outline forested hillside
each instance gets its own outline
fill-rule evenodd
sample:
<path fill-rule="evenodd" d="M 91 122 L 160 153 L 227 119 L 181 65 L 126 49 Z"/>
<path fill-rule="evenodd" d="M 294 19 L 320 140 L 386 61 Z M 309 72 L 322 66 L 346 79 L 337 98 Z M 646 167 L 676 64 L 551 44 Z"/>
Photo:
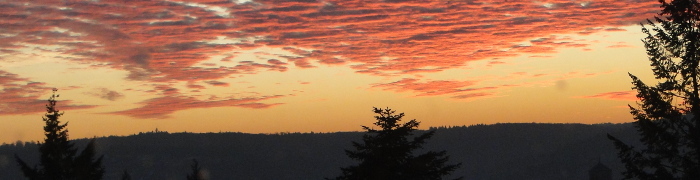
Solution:
<path fill-rule="evenodd" d="M 258 134 L 232 133 L 182 133 L 151 132 L 123 137 L 109 137 L 97 138 L 96 142 L 98 154 L 104 154 L 103 162 L 106 169 L 105 179 L 119 179 L 125 170 L 135 179 L 184 179 L 189 171 L 189 166 L 193 159 L 197 160 L 211 179 L 280 180 L 290 179 L 299 180 L 320 179 L 337 176 L 340 172 L 339 168 L 356 163 L 352 161 L 344 154 L 344 150 L 352 148 L 351 141 L 360 141 L 362 132 Z M 599 161 L 613 169 L 615 180 L 622 177 L 619 173 L 623 170 L 612 144 L 606 137 L 607 132 L 628 142 L 636 141 L 636 132 L 631 124 L 600 124 L 594 125 L 572 124 L 532 124 L 511 124 L 477 125 L 466 127 L 433 128 L 436 132 L 434 137 L 424 146 L 425 150 L 446 150 L 450 158 L 450 162 L 463 164 L 453 175 L 475 180 L 488 179 L 502 180 L 519 179 L 558 180 L 562 179 L 583 180 L 588 178 L 587 170 Z M 23 179 L 14 158 L 15 153 L 31 165 L 38 163 L 38 145 L 33 143 L 17 143 L 0 146 L 0 179 Z M 88 141 L 84 139 L 74 140 L 77 147 L 84 147 Z"/>

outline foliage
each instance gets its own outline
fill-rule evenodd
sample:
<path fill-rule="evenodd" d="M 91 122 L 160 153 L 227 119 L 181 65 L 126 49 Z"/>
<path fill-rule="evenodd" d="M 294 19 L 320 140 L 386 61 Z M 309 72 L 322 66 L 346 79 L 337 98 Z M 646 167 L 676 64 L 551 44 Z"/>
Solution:
<path fill-rule="evenodd" d="M 363 136 L 363 143 L 354 142 L 352 143 L 356 150 L 346 150 L 346 154 L 351 158 L 361 162 L 357 165 L 341 168 L 343 174 L 335 179 L 342 180 L 404 180 L 417 179 L 424 180 L 441 179 L 442 176 L 448 175 L 462 164 L 447 164 L 448 158 L 445 151 L 441 151 L 437 152 L 431 151 L 415 156 L 413 151 L 421 148 L 425 141 L 434 135 L 434 131 L 430 131 L 414 137 L 411 141 L 409 139 L 417 129 L 419 122 L 414 119 L 402 124 L 400 123 L 403 113 L 397 114 L 392 110 L 388 108 L 384 109 L 374 108 L 374 113 L 379 114 L 375 117 L 377 121 L 373 124 L 381 129 L 376 130 L 366 126 L 362 126 L 367 132 Z"/>
<path fill-rule="evenodd" d="M 193 161 L 190 167 L 191 167 L 192 173 L 187 175 L 187 180 L 202 180 L 207 179 L 200 166 L 199 165 L 198 161 L 195 159 L 191 160 Z"/>
<path fill-rule="evenodd" d="M 700 179 L 700 119 L 696 116 L 700 114 L 700 88 L 699 81 L 700 70 L 698 66 L 700 61 L 700 29 L 698 25 L 700 17 L 700 4 L 695 0 L 660 0 L 662 11 L 653 20 L 647 20 L 649 28 L 643 26 L 642 30 L 647 36 L 643 41 L 656 79 L 660 82 L 655 86 L 648 86 L 637 77 L 631 74 L 632 82 L 640 100 L 637 107 L 629 106 L 634 117 L 637 130 L 641 137 L 640 140 L 646 148 L 640 150 L 612 136 L 608 135 L 618 150 L 618 155 L 627 170 L 623 173 L 626 179 Z"/>
<path fill-rule="evenodd" d="M 85 149 L 76 157 L 76 150 L 73 143 L 68 140 L 68 130 L 66 129 L 67 123 L 61 124 L 59 117 L 63 115 L 56 107 L 57 101 L 54 99 L 60 96 L 55 94 L 56 90 L 54 88 L 54 93 L 48 100 L 49 103 L 46 105 L 47 113 L 43 119 L 45 123 L 44 130 L 45 138 L 44 143 L 40 145 L 39 149 L 41 154 L 40 161 L 40 168 L 36 167 L 31 167 L 25 162 L 17 156 L 15 156 L 22 172 L 26 177 L 32 180 L 60 180 L 69 179 L 92 180 L 101 179 L 105 169 L 101 165 L 102 156 L 95 161 L 93 158 L 95 154 L 94 141 L 90 141 Z"/>

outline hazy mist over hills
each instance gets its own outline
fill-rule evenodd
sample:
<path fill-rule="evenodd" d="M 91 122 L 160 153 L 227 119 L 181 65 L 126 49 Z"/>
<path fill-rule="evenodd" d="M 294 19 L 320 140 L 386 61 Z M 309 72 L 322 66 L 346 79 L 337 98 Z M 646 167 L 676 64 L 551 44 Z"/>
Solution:
<path fill-rule="evenodd" d="M 149 132 L 123 137 L 103 137 L 96 140 L 98 154 L 104 154 L 105 179 L 118 179 L 125 169 L 135 179 L 184 179 L 192 159 L 197 159 L 211 179 L 281 179 L 298 180 L 321 179 L 338 175 L 341 167 L 357 163 L 349 159 L 344 153 L 344 149 L 351 149 L 351 141 L 361 141 L 362 132 L 254 134 L 238 133 L 183 133 Z M 605 135 L 609 133 L 628 142 L 636 142 L 636 131 L 631 124 L 531 124 L 510 124 L 476 125 L 466 127 L 430 128 L 436 130 L 435 136 L 424 145 L 424 150 L 446 150 L 450 158 L 450 162 L 464 164 L 452 174 L 454 177 L 463 176 L 467 179 L 482 180 L 530 179 L 547 180 L 562 179 L 581 180 L 588 179 L 588 170 L 600 161 L 612 169 L 614 179 L 621 178 L 622 166 L 617 158 L 616 151 Z M 8 144 L 0 146 L 0 179 L 22 179 L 14 157 L 14 153 L 32 164 L 38 164 L 38 145 L 34 143 Z M 74 141 L 78 147 L 83 147 L 87 142 L 86 138 Z"/>

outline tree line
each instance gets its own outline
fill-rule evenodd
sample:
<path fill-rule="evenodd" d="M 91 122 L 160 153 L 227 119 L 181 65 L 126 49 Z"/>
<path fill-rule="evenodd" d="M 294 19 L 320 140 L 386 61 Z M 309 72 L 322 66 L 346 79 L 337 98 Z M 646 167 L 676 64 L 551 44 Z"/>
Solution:
<path fill-rule="evenodd" d="M 430 131 L 414 137 L 413 133 L 417 130 L 420 123 L 414 119 L 402 124 L 403 113 L 396 114 L 394 110 L 388 109 L 374 108 L 373 112 L 377 114 L 375 123 L 380 129 L 376 130 L 367 126 L 361 126 L 367 131 L 363 138 L 363 142 L 351 142 L 357 150 L 346 150 L 346 154 L 351 158 L 361 162 L 357 165 L 341 168 L 343 174 L 333 179 L 342 180 L 400 180 L 419 179 L 423 180 L 440 179 L 454 171 L 462 163 L 452 164 L 447 164 L 449 158 L 444 151 L 435 152 L 431 151 L 416 156 L 414 150 L 422 148 L 427 139 L 433 136 L 434 131 Z M 47 113 L 43 116 L 45 140 L 39 145 L 40 159 L 39 165 L 31 166 L 15 154 L 15 158 L 23 174 L 29 180 L 101 180 L 105 171 L 102 162 L 103 156 L 96 157 L 95 142 L 93 138 L 79 154 L 73 144 L 68 138 L 67 122 L 62 124 L 59 118 L 64 114 L 56 108 L 58 94 L 55 88 L 46 106 Z M 207 173 L 203 171 L 197 160 L 193 158 L 191 166 L 191 172 L 186 175 L 186 180 L 199 180 L 208 179 Z M 125 169 L 120 179 L 125 180 L 131 180 L 132 176 Z"/>

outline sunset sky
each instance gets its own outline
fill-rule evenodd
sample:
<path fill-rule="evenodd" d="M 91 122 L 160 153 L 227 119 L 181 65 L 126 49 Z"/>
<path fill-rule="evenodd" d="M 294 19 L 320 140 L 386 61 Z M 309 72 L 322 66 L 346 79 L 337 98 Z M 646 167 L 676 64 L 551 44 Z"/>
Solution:
<path fill-rule="evenodd" d="M 647 0 L 542 0 L 487 0 L 375 1 L 353 0 L 324 1 L 214 0 L 191 1 L 169 0 L 141 1 L 115 0 L 70 1 L 66 2 L 0 0 L 0 143 L 42 140 L 43 113 L 52 88 L 58 88 L 58 109 L 66 113 L 60 120 L 70 122 L 68 127 L 71 138 L 132 134 L 157 129 L 172 132 L 238 132 L 255 133 L 360 131 L 360 126 L 373 124 L 371 107 L 389 107 L 421 122 L 421 128 L 506 122 L 576 123 L 632 122 L 627 104 L 635 104 L 635 92 L 631 91 L 628 71 L 648 81 L 653 81 L 643 45 L 640 23 L 660 11 L 658 2 Z"/>

